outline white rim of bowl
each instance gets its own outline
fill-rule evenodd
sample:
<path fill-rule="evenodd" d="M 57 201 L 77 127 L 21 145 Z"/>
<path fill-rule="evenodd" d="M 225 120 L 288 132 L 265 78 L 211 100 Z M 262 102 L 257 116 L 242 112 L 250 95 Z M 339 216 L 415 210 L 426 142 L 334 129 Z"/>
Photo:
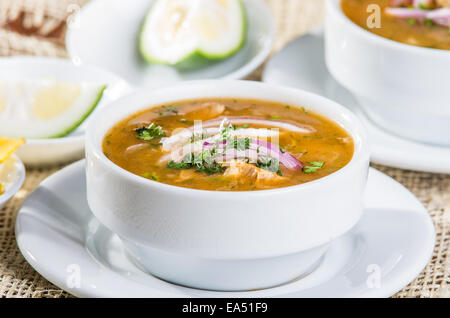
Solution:
<path fill-rule="evenodd" d="M 381 45 L 389 46 L 391 48 L 395 50 L 404 51 L 413 51 L 409 54 L 433 55 L 446 56 L 450 59 L 450 50 L 437 49 L 411 45 L 392 40 L 378 35 L 371 32 L 359 26 L 349 19 L 342 10 L 341 4 L 343 0 L 327 0 L 328 6 L 330 8 L 336 13 L 340 20 L 354 31 L 361 37 L 368 37 L 374 41 L 378 42 Z"/>
<path fill-rule="evenodd" d="M 325 103 L 338 110 L 340 114 L 344 116 L 354 124 L 355 132 L 351 134 L 348 128 L 343 126 L 335 120 L 323 115 L 331 121 L 338 124 L 355 139 L 355 137 L 360 139 L 359 145 L 355 145 L 354 153 L 350 162 L 342 168 L 328 175 L 318 179 L 301 184 L 279 188 L 253 191 L 221 191 L 196 189 L 177 186 L 146 179 L 124 169 L 117 165 L 105 156 L 101 148 L 96 145 L 89 133 L 91 130 L 95 132 L 95 128 L 91 128 L 94 124 L 95 120 L 90 123 L 86 130 L 86 146 L 90 146 L 95 157 L 100 160 L 110 169 L 124 177 L 134 182 L 152 187 L 157 187 L 162 188 L 168 191 L 181 192 L 188 195 L 194 195 L 204 192 L 218 197 L 239 196 L 246 199 L 249 195 L 254 196 L 262 196 L 284 192 L 296 191 L 302 189 L 315 187 L 326 181 L 339 177 L 356 164 L 367 156 L 368 162 L 370 157 L 368 136 L 365 128 L 359 119 L 350 111 L 343 106 L 333 101 L 322 96 L 298 89 L 279 86 L 260 82 L 240 80 L 203 80 L 201 81 L 190 81 L 172 86 L 165 87 L 160 90 L 168 90 L 172 91 L 187 85 L 198 85 L 219 82 L 223 84 L 231 83 L 272 89 L 288 93 L 301 94 L 304 99 L 314 99 L 321 103 Z M 111 104 L 121 103 L 132 98 L 137 94 L 149 94 L 141 90 L 117 100 Z M 147 105 L 123 117 L 130 116 L 141 110 L 151 109 L 159 105 Z M 103 116 L 104 109 L 93 116 Z M 118 121 L 111 124 L 110 128 L 118 123 Z"/>
<path fill-rule="evenodd" d="M 94 71 L 102 73 L 110 77 L 119 83 L 123 83 L 131 87 L 129 83 L 116 74 L 107 70 L 95 66 L 91 66 L 83 64 L 78 66 L 76 65 L 69 59 L 54 57 L 36 56 L 16 55 L 18 56 L 4 57 L 0 57 L 0 62 L 35 62 L 54 63 L 58 63 L 65 64 L 65 66 L 76 67 L 80 67 Z M 53 138 L 40 138 L 36 139 L 26 138 L 27 144 L 32 145 L 43 145 L 65 143 L 69 143 L 78 144 L 83 142 L 85 137 L 85 131 L 82 134 L 74 136 L 68 135 L 63 137 Z M 87 118 L 82 122 L 86 122 Z"/>
<path fill-rule="evenodd" d="M 16 175 L 13 183 L 7 191 L 1 195 L 0 196 L 0 205 L 7 203 L 20 189 L 22 186 L 24 182 L 26 173 L 24 165 L 17 155 L 13 154 L 12 156 L 14 160 L 14 164 L 17 170 L 16 171 Z"/>
<path fill-rule="evenodd" d="M 268 38 L 263 48 L 248 62 L 236 70 L 217 79 L 225 79 L 229 80 L 238 79 L 242 79 L 249 75 L 259 67 L 267 58 L 270 54 L 272 50 L 275 41 L 276 31 L 276 27 L 274 19 L 269 8 L 265 2 L 261 0 L 256 0 L 261 9 L 264 13 L 266 19 L 266 23 L 269 28 Z M 68 28 L 65 39 L 65 42 L 68 54 L 70 58 L 74 57 L 73 50 L 70 39 L 73 37 L 73 32 L 76 32 L 72 28 Z M 93 0 L 82 7 L 78 14 L 82 14 L 82 11 L 94 4 Z M 84 65 L 83 61 L 81 65 Z"/>

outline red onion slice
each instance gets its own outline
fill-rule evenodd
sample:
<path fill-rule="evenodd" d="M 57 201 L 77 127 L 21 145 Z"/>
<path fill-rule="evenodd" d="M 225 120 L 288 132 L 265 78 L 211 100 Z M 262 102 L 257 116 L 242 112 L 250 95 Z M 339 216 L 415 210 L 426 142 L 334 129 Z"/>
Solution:
<path fill-rule="evenodd" d="M 404 6 L 408 6 L 412 4 L 412 0 L 390 0 L 390 6 L 395 7 Z"/>
<path fill-rule="evenodd" d="M 279 146 L 270 143 L 265 141 L 259 140 L 252 140 L 250 146 L 251 150 L 252 146 L 256 145 L 256 147 L 259 147 L 259 153 L 273 157 L 276 159 L 288 169 L 299 170 L 303 168 L 303 164 L 297 159 L 291 155 L 287 152 L 282 152 Z"/>
<path fill-rule="evenodd" d="M 399 8 L 393 8 L 389 7 L 385 9 L 386 14 L 399 18 L 409 18 L 422 19 L 426 18 L 427 14 L 427 11 L 419 9 Z"/>
<path fill-rule="evenodd" d="M 251 160 L 255 159 L 253 155 L 255 151 L 258 155 L 263 155 L 277 159 L 282 165 L 289 169 L 295 170 L 299 170 L 303 167 L 303 163 L 288 153 L 280 150 L 280 147 L 271 143 L 257 139 L 250 140 L 249 149 L 243 150 L 239 150 L 232 148 L 226 150 L 225 154 L 221 154 L 217 157 L 223 161 L 233 159 L 239 159 L 246 158 Z M 204 145 L 208 148 L 212 148 L 214 145 L 218 150 L 226 148 L 226 141 L 215 144 L 210 144 Z"/>
<path fill-rule="evenodd" d="M 252 124 L 265 125 L 265 126 L 281 128 L 295 132 L 307 134 L 315 132 L 316 130 L 315 128 L 309 125 L 298 125 L 282 121 L 276 120 L 270 120 L 251 117 L 220 117 L 215 119 L 203 122 L 202 126 L 206 128 L 218 126 L 225 120 L 232 124 Z"/>

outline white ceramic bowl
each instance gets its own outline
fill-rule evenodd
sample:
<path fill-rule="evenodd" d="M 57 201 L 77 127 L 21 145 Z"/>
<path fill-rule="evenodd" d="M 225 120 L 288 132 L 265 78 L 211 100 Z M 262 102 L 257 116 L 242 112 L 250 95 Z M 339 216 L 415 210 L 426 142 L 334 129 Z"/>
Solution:
<path fill-rule="evenodd" d="M 341 8 L 339 0 L 328 0 L 326 7 L 325 40 L 325 52 L 328 69 L 335 79 L 352 92 L 371 119 L 385 129 L 398 135 L 418 141 L 443 145 L 450 145 L 450 51 L 418 47 L 397 42 L 378 36 L 358 26 L 346 17 Z"/>
<path fill-rule="evenodd" d="M 87 199 L 91 209 L 100 222 L 119 235 L 136 262 L 154 275 L 175 283 L 199 288 L 217 290 L 245 290 L 269 287 L 284 283 L 308 272 L 317 264 L 330 242 L 352 228 L 362 214 L 361 197 L 366 182 L 369 160 L 368 144 L 364 129 L 357 118 L 343 107 L 322 97 L 298 90 L 245 81 L 194 81 L 155 91 L 141 91 L 112 103 L 108 108 L 97 113 L 87 128 L 86 143 L 87 173 Z M 274 101 L 300 107 L 304 106 L 337 122 L 352 136 L 355 142 L 355 153 L 350 163 L 339 171 L 318 180 L 300 185 L 270 190 L 238 192 L 208 191 L 183 188 L 156 182 L 139 177 L 119 167 L 106 158 L 102 151 L 102 140 L 108 130 L 120 120 L 140 110 L 166 103 L 190 99 L 215 97 L 253 98 Z"/>
<path fill-rule="evenodd" d="M 9 200 L 19 191 L 23 184 L 25 179 L 25 175 L 26 175 L 24 166 L 21 160 L 14 154 L 12 157 L 14 161 L 13 166 L 14 164 L 14 170 L 12 179 L 10 183 L 7 187 L 5 192 L 0 195 L 0 209 L 4 207 Z"/>
<path fill-rule="evenodd" d="M 4 57 L 0 58 L 0 68 L 3 73 L 8 75 L 2 80 L 13 80 L 34 79 L 51 78 L 63 81 L 72 81 L 102 83 L 107 84 L 108 86 L 94 112 L 105 106 L 110 102 L 132 91 L 131 86 L 113 73 L 93 67 L 84 66 L 76 66 L 70 60 L 57 58 L 22 56 L 16 57 Z M 84 154 L 84 137 L 85 123 L 90 120 L 90 115 L 87 120 L 79 127 L 67 136 L 59 138 L 43 139 L 27 139 L 27 142 L 17 150 L 17 154 L 26 165 L 35 166 L 40 165 L 51 165 L 81 159 Z"/>

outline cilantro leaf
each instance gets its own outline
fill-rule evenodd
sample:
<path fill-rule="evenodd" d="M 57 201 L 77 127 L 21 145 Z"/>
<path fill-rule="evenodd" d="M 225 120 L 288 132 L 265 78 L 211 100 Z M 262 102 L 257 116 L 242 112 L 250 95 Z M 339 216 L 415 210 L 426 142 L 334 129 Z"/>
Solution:
<path fill-rule="evenodd" d="M 280 165 L 278 160 L 274 158 L 267 156 L 259 156 L 258 161 L 255 165 L 260 168 L 271 172 L 276 173 L 281 176 L 282 174 L 280 169 Z"/>
<path fill-rule="evenodd" d="M 165 130 L 164 132 L 161 126 L 157 126 L 153 123 L 152 123 L 147 127 L 144 126 L 136 129 L 135 130 L 136 134 L 137 133 L 136 137 L 143 140 L 148 141 L 154 140 L 155 139 L 159 139 L 165 136 Z"/>
<path fill-rule="evenodd" d="M 309 173 L 313 173 L 320 169 L 324 167 L 325 162 L 321 161 L 312 161 L 308 163 L 311 165 L 307 166 L 304 166 L 303 168 L 303 172 L 309 174 Z"/>

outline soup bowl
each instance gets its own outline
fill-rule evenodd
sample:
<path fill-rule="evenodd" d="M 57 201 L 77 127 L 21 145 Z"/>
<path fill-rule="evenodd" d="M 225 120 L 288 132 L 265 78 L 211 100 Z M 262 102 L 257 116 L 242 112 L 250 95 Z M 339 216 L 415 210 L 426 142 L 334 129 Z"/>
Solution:
<path fill-rule="evenodd" d="M 415 46 L 393 41 L 374 34 L 354 24 L 343 12 L 341 8 L 341 0 L 329 0 L 326 4 L 325 43 L 325 54 L 327 66 L 330 72 L 337 81 L 352 92 L 367 115 L 377 124 L 392 133 L 417 141 L 434 144 L 450 146 L 450 91 L 449 87 L 450 79 L 450 51 Z"/>
<path fill-rule="evenodd" d="M 196 288 L 227 291 L 233 291 L 272 287 L 287 282 L 307 273 L 316 267 L 331 241 L 349 231 L 360 219 L 362 212 L 362 197 L 368 172 L 369 154 L 367 138 L 363 127 L 357 118 L 343 107 L 322 97 L 295 89 L 283 88 L 255 82 L 241 81 L 193 81 L 153 91 L 143 90 L 121 99 L 95 114 L 87 129 L 86 140 L 87 182 L 87 197 L 90 208 L 99 221 L 120 237 L 132 260 L 144 270 L 167 281 Z M 168 185 L 137 176 L 117 166 L 105 156 L 102 150 L 102 141 L 107 132 L 119 121 L 141 110 L 167 103 L 197 98 L 253 98 L 289 104 L 292 108 L 305 106 L 312 111 L 325 116 L 345 129 L 354 140 L 354 153 L 350 162 L 335 173 L 314 181 L 289 187 L 257 191 L 238 191 L 234 192 L 199 190 Z"/>

